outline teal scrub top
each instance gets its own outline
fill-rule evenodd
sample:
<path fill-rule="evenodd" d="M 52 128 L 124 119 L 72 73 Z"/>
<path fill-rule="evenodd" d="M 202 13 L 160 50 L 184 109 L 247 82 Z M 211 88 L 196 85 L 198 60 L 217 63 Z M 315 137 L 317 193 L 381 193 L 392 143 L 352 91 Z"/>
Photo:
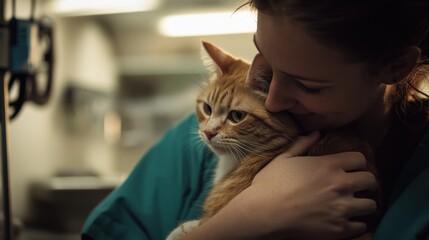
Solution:
<path fill-rule="evenodd" d="M 153 240 L 164 239 L 180 222 L 198 218 L 202 211 L 201 207 L 211 187 L 212 172 L 217 162 L 216 157 L 207 149 L 198 143 L 195 134 L 198 126 L 195 114 L 192 114 L 170 130 L 140 161 L 123 184 L 116 189 L 95 208 L 88 217 L 82 230 L 82 239 L 111 240 L 115 239 L 126 240 Z M 405 239 L 429 239 L 429 130 L 415 151 L 413 156 L 404 170 L 396 187 L 396 197 L 379 226 L 375 235 L 376 239 Z"/>

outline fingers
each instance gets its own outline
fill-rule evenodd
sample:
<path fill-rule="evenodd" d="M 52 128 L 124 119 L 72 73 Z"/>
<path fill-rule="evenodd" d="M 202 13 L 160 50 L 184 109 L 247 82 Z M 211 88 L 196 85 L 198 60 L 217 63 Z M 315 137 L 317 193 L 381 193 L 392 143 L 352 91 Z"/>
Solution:
<path fill-rule="evenodd" d="M 350 237 L 354 237 L 358 235 L 364 234 L 367 230 L 367 226 L 365 223 L 356 221 L 351 221 L 345 226 L 343 226 L 342 231 L 344 233 L 342 237 L 342 239 L 346 238 L 349 239 Z"/>
<path fill-rule="evenodd" d="M 350 201 L 350 206 L 352 206 L 348 212 L 348 215 L 345 217 L 351 218 L 365 216 L 372 214 L 376 211 L 377 207 L 377 203 L 373 200 L 368 198 L 357 198 L 353 197 Z"/>
<path fill-rule="evenodd" d="M 359 171 L 361 172 L 356 172 L 348 173 L 349 175 L 349 180 L 351 184 L 350 189 L 353 192 L 357 192 L 365 190 L 375 190 L 377 187 L 377 181 L 375 177 L 372 173 L 364 171 Z"/>
<path fill-rule="evenodd" d="M 286 152 L 282 154 L 286 157 L 293 157 L 306 154 L 307 150 L 316 143 L 320 136 L 320 132 L 316 131 L 306 136 L 299 136 L 292 145 Z"/>
<path fill-rule="evenodd" d="M 375 177 L 371 172 L 363 171 L 357 172 L 346 172 L 338 176 L 334 181 L 332 185 L 331 190 L 342 195 L 346 195 L 353 196 L 357 194 L 356 196 L 368 196 L 368 194 L 375 194 L 377 187 L 377 181 Z M 369 191 L 372 193 L 363 193 L 362 191 Z"/>
<path fill-rule="evenodd" d="M 333 164 L 338 164 L 344 171 L 349 172 L 357 171 L 366 170 L 366 166 L 367 164 L 365 156 L 359 152 L 344 152 L 335 154 L 327 155 L 324 156 L 329 156 L 327 159 Z M 285 157 L 293 157 L 303 155 L 305 155 L 310 147 L 311 147 L 318 141 L 320 137 L 320 132 L 316 131 L 306 136 L 299 136 L 288 150 L 282 154 Z"/>
<path fill-rule="evenodd" d="M 328 155 L 325 156 L 330 156 L 330 158 L 332 162 L 332 164 L 338 164 L 344 171 L 349 172 L 357 171 L 366 170 L 366 164 L 367 164 L 365 156 L 362 153 L 358 152 L 345 152 L 341 153 Z"/>
<path fill-rule="evenodd" d="M 345 213 L 340 215 L 344 217 L 340 222 L 335 223 L 338 231 L 338 232 L 343 234 L 341 239 L 359 235 L 365 233 L 367 230 L 367 222 L 366 218 L 361 218 L 373 214 L 376 210 L 376 202 L 370 199 L 361 198 L 363 199 L 357 198 L 352 198 L 348 200 L 348 203 L 339 208 L 340 212 Z"/>

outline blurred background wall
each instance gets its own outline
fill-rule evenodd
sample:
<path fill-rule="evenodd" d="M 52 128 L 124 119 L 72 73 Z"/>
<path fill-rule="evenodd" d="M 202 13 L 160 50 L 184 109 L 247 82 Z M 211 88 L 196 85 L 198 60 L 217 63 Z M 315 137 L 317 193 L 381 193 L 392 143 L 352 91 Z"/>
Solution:
<path fill-rule="evenodd" d="M 211 41 L 233 54 L 250 61 L 256 52 L 252 40 L 252 29 L 228 33 L 197 33 L 193 36 L 168 36 L 160 32 L 159 25 L 164 17 L 178 14 L 227 12 L 230 20 L 239 15 L 233 12 L 244 2 L 236 0 L 177 0 L 151 1 L 146 0 L 116 1 L 40 0 L 36 2 L 36 18 L 46 15 L 53 19 L 55 30 L 55 65 L 54 88 L 49 103 L 41 107 L 27 102 L 19 116 L 10 123 L 10 171 L 13 214 L 29 226 L 38 227 L 38 209 L 41 200 L 45 204 L 58 204 L 55 199 L 58 189 L 77 189 L 72 195 L 84 205 L 86 200 L 85 189 L 112 188 L 121 182 L 144 153 L 171 125 L 193 111 L 195 95 L 202 81 L 206 80 L 207 72 L 200 59 L 201 40 Z M 16 1 L 17 17 L 27 19 L 30 11 L 30 0 Z M 77 220 L 69 227 L 57 228 L 41 224 L 47 231 L 56 230 L 76 232 L 81 223 Z M 198 29 L 200 21 L 195 17 L 192 23 L 176 23 L 176 28 L 185 26 L 189 29 Z M 11 18 L 11 0 L 6 0 L 6 17 Z M 255 25 L 256 16 L 241 23 Z M 202 29 L 215 29 L 208 23 Z M 249 10 L 245 6 L 239 12 Z M 104 7 L 113 5 L 110 10 Z M 213 24 L 221 24 L 220 20 Z"/>

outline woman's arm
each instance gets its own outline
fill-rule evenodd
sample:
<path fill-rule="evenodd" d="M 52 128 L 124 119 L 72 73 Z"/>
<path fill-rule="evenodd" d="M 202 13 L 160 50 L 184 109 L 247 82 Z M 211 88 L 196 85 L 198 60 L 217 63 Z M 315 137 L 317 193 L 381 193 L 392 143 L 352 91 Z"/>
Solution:
<path fill-rule="evenodd" d="M 241 193 L 217 214 L 202 225 L 187 235 L 185 239 L 282 239 L 286 236 L 292 239 L 319 239 L 323 238 L 338 239 L 359 235 L 365 232 L 366 224 L 359 222 L 351 221 L 350 218 L 372 213 L 376 208 L 375 201 L 368 199 L 359 199 L 354 197 L 355 192 L 376 187 L 376 179 L 371 173 L 364 171 L 366 164 L 365 158 L 359 153 L 352 152 L 316 157 L 295 157 L 304 153 L 318 138 L 317 133 L 312 135 L 300 138 L 289 150 L 275 159 L 257 174 L 251 186 Z"/>

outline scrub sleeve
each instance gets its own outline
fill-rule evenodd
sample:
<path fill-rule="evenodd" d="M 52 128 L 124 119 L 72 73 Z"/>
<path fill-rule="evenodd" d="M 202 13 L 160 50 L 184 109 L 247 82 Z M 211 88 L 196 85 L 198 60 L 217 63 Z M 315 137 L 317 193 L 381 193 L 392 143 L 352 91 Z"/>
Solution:
<path fill-rule="evenodd" d="M 429 240 L 429 130 L 428 130 L 417 147 L 414 151 L 412 156 L 399 176 L 392 195 L 392 200 L 389 208 L 378 227 L 375 236 L 376 240 Z"/>
<path fill-rule="evenodd" d="M 82 239 L 111 240 L 130 240 L 163 239 L 182 221 L 197 219 L 202 213 L 202 205 L 211 187 L 212 172 L 218 160 L 198 141 L 198 137 L 195 133 L 198 128 L 196 117 L 193 113 L 170 130 L 158 143 L 149 150 L 133 170 L 125 182 L 104 199 L 89 215 L 83 227 L 82 234 Z"/>

